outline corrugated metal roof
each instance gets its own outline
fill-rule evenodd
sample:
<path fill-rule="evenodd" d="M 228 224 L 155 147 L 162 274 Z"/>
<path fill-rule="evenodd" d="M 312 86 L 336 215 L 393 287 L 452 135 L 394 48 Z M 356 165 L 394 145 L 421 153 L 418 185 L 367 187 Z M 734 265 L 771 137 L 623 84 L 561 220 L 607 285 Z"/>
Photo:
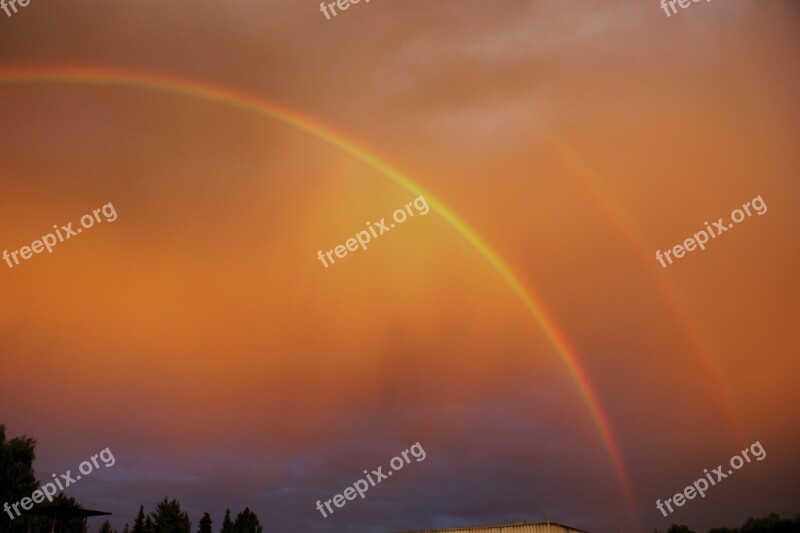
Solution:
<path fill-rule="evenodd" d="M 439 529 L 435 530 L 429 529 L 400 533 L 440 533 L 444 532 L 451 533 L 588 533 L 584 531 L 560 524 L 551 522 L 540 522 L 536 523 L 518 522 L 513 524 L 488 526 L 479 526 L 463 528 Z"/>

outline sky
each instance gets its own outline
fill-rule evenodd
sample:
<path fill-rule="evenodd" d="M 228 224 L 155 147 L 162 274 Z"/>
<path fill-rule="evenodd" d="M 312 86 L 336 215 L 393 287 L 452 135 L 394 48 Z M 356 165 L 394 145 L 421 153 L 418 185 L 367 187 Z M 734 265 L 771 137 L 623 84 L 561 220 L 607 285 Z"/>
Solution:
<path fill-rule="evenodd" d="M 799 340 L 800 192 L 800 7 L 790 0 L 733 0 L 692 3 L 668 16 L 656 0 L 502 0 L 378 0 L 356 4 L 328 20 L 313 0 L 250 0 L 175 2 L 90 0 L 50 3 L 35 0 L 8 16 L 0 10 L 0 245 L 9 254 L 111 203 L 91 227 L 27 259 L 0 260 L 0 420 L 10 435 L 37 439 L 36 475 L 43 483 L 109 447 L 116 460 L 65 489 L 87 508 L 110 511 L 117 529 L 165 497 L 178 499 L 196 526 L 205 511 L 218 531 L 225 509 L 253 508 L 267 532 L 383 532 L 548 520 L 596 533 L 665 530 L 674 522 L 702 531 L 774 512 L 791 517 L 800 512 Z M 655 507 L 756 442 L 766 453 L 666 516 Z M 417 443 L 426 453 L 325 518 L 316 507 Z M 656 257 L 750 202 L 751 215 L 664 268 Z M 422 196 L 427 207 L 379 236 L 374 224 Z M 337 259 L 336 248 L 371 226 L 377 232 L 368 244 Z M 336 263 L 324 265 L 317 252 L 331 251 Z"/>

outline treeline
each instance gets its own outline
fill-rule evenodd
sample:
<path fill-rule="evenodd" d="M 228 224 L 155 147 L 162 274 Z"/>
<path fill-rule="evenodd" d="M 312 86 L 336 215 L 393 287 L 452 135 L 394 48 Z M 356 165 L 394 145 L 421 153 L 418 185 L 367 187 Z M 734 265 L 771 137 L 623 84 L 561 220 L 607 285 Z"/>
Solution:
<path fill-rule="evenodd" d="M 739 528 L 714 528 L 709 530 L 709 533 L 800 533 L 800 515 L 793 519 L 781 519 L 778 514 L 773 513 L 763 518 L 755 518 L 751 517 Z M 673 524 L 665 533 L 696 533 L 685 525 L 679 525 Z"/>
<path fill-rule="evenodd" d="M 33 465 L 36 441 L 30 438 L 22 437 L 6 440 L 5 426 L 0 424 L 0 503 L 15 503 L 30 495 L 40 487 L 34 476 Z M 164 497 L 150 514 L 146 514 L 142 505 L 131 529 L 127 523 L 121 533 L 191 533 L 192 524 L 187 513 L 183 511 L 178 501 Z M 88 533 L 84 517 L 55 520 L 46 516 L 38 516 L 26 513 L 12 519 L 12 510 L 0 512 L 0 533 Z M 708 533 L 800 533 L 800 515 L 794 519 L 782 519 L 775 513 L 760 519 L 749 518 L 739 529 L 718 528 L 712 529 Z M 219 533 L 264 533 L 256 514 L 247 507 L 232 519 L 230 509 L 226 510 Z M 54 498 L 53 504 L 63 508 L 82 509 L 81 505 L 73 498 L 61 493 Z M 197 533 L 214 533 L 212 520 L 209 513 L 204 513 L 199 522 Z M 665 533 L 696 533 L 684 525 L 673 524 Z M 96 533 L 117 533 L 106 520 L 100 526 Z"/>
<path fill-rule="evenodd" d="M 65 519 L 31 514 L 44 507 L 58 507 L 64 510 L 73 509 L 78 514 L 83 507 L 76 500 L 61 493 L 54 497 L 52 503 L 46 502 L 18 515 L 10 506 L 30 496 L 41 487 L 34 476 L 34 465 L 36 440 L 22 436 L 6 440 L 6 427 L 0 424 L 0 505 L 4 504 L 4 510 L 0 512 L 0 533 L 88 533 L 85 517 L 79 516 Z M 121 533 L 191 533 L 191 522 L 187 513 L 183 511 L 178 501 L 165 498 L 146 516 L 142 505 L 131 529 L 127 524 Z M 262 533 L 263 529 L 256 514 L 247 507 L 232 519 L 230 509 L 226 511 L 219 533 Z M 199 523 L 198 533 L 214 533 L 210 514 L 205 512 Z M 98 533 L 117 533 L 106 520 L 99 526 Z"/>
<path fill-rule="evenodd" d="M 144 507 L 140 506 L 138 514 L 131 530 L 127 523 L 121 533 L 191 533 L 191 522 L 187 513 L 182 510 L 180 504 L 175 500 L 169 500 L 165 497 L 156 507 L 151 514 L 145 516 Z M 231 511 L 227 509 L 219 533 L 262 533 L 263 529 L 256 514 L 247 507 L 242 511 L 238 513 L 235 520 L 231 520 Z M 206 511 L 200 521 L 198 533 L 213 533 L 211 516 Z M 97 533 L 117 533 L 107 519 L 99 528 Z"/>

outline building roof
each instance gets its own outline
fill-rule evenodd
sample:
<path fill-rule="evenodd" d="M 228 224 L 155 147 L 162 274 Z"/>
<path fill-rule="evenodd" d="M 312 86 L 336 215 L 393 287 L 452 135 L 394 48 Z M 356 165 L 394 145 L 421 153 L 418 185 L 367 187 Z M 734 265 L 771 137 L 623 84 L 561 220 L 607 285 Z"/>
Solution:
<path fill-rule="evenodd" d="M 431 529 L 400 532 L 398 533 L 433 533 L 456 532 L 473 532 L 477 533 L 482 532 L 491 533 L 534 533 L 547 532 L 550 526 L 560 528 L 568 532 L 585 533 L 588 532 L 551 521 L 541 522 L 532 522 L 518 521 L 511 524 L 499 525 L 476 526 L 442 529 Z"/>

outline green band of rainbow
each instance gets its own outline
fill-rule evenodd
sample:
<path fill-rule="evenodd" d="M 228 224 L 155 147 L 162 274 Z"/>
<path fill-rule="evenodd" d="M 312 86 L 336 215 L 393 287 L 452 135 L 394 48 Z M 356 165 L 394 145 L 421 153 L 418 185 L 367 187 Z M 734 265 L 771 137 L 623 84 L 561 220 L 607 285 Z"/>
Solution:
<path fill-rule="evenodd" d="M 338 149 L 388 178 L 396 184 L 415 195 L 423 195 L 433 211 L 466 239 L 494 268 L 518 297 L 540 326 L 574 381 L 593 420 L 622 489 L 633 525 L 638 526 L 638 506 L 631 480 L 624 463 L 622 454 L 605 411 L 575 351 L 553 315 L 544 304 L 542 298 L 530 285 L 526 286 L 501 257 L 465 222 L 441 201 L 401 172 L 376 157 L 346 135 L 316 120 L 297 112 L 225 87 L 170 76 L 94 67 L 42 67 L 6 67 L 0 69 L 0 84 L 63 83 L 112 86 L 129 89 L 156 91 L 208 101 L 274 120 L 289 126 Z"/>
<path fill-rule="evenodd" d="M 641 262 L 643 272 L 647 273 L 651 281 L 656 288 L 662 300 L 677 320 L 690 344 L 693 353 L 706 374 L 711 396 L 719 405 L 722 421 L 725 425 L 733 443 L 737 444 L 748 438 L 735 415 L 736 411 L 732 391 L 725 380 L 719 359 L 712 351 L 708 342 L 696 325 L 696 321 L 684 304 L 678 289 L 655 259 L 653 248 L 646 245 L 647 241 L 638 229 L 639 225 L 630 217 L 610 188 L 592 168 L 586 164 L 580 154 L 571 146 L 555 135 L 545 134 L 540 137 L 557 158 L 582 184 L 582 188 L 596 197 L 594 203 L 604 211 L 606 217 L 626 240 Z"/>

